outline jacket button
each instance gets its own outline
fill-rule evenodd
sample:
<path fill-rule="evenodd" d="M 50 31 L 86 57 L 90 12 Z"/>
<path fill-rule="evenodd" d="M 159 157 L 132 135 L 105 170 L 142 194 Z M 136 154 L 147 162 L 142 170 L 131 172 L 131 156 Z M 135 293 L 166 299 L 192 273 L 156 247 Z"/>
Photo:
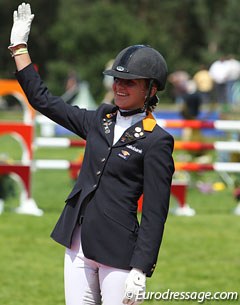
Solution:
<path fill-rule="evenodd" d="M 102 158 L 101 161 L 101 162 L 105 162 L 106 160 L 106 158 Z"/>
<path fill-rule="evenodd" d="M 97 176 L 101 174 L 101 171 L 97 171 L 96 174 Z"/>
<path fill-rule="evenodd" d="M 96 188 L 97 186 L 97 184 L 95 184 L 94 183 L 93 188 Z"/>

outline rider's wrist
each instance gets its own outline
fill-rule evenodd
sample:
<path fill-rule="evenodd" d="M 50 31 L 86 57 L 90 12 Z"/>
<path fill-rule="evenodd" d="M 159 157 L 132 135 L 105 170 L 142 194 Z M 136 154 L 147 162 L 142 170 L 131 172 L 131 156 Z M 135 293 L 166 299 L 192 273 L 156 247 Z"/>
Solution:
<path fill-rule="evenodd" d="M 24 54 L 28 54 L 28 50 L 26 46 L 24 45 L 22 45 L 17 47 L 11 48 L 9 48 L 11 56 L 13 57 L 18 56 Z"/>

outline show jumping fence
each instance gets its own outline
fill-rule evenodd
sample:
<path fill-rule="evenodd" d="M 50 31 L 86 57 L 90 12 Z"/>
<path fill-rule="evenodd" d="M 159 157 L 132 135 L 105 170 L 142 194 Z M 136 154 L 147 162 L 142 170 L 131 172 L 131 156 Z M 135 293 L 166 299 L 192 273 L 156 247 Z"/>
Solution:
<path fill-rule="evenodd" d="M 0 95 L 12 94 L 23 104 L 24 116 L 23 123 L 13 122 L 0 122 L 0 135 L 7 134 L 13 135 L 22 145 L 22 158 L 20 162 L 16 162 L 12 164 L 0 164 L 0 175 L 4 175 L 9 174 L 19 181 L 22 188 L 19 207 L 15 211 L 19 213 L 30 214 L 39 216 L 43 215 L 43 211 L 37 207 L 37 204 L 31 196 L 32 169 L 36 170 L 49 169 L 68 170 L 72 179 L 76 179 L 81 167 L 81 161 L 77 162 L 73 162 L 66 160 L 33 160 L 33 148 L 39 148 L 43 147 L 56 148 L 72 147 L 85 148 L 85 140 L 75 140 L 68 138 L 59 138 L 53 137 L 49 138 L 41 137 L 34 137 L 34 111 L 29 105 L 25 96 L 17 81 L 7 80 L 0 80 Z M 240 122 L 236 121 L 228 121 L 218 120 L 212 121 L 186 120 L 165 120 L 157 119 L 157 123 L 164 128 L 185 128 L 200 129 L 205 128 L 226 131 L 240 131 Z M 231 142 L 217 141 L 213 143 L 191 142 L 176 141 L 174 150 L 200 151 L 213 150 L 217 151 L 240 152 L 240 142 Z M 240 172 L 240 164 L 233 162 L 218 162 L 210 164 L 205 164 L 186 162 L 175 162 L 175 167 L 177 171 L 195 171 Z M 177 199 L 178 205 L 178 209 L 175 211 L 177 215 L 185 215 L 192 216 L 196 212 L 188 206 L 186 202 L 187 188 L 187 183 L 183 181 L 177 181 L 173 180 L 171 191 L 172 195 Z M 139 211 L 141 211 L 142 197 L 139 201 Z"/>

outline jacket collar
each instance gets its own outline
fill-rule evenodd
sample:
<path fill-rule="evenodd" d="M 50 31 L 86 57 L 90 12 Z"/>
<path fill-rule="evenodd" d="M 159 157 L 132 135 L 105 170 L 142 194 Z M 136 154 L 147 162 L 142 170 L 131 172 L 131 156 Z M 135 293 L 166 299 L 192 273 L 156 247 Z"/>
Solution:
<path fill-rule="evenodd" d="M 123 134 L 117 143 L 114 145 L 115 147 L 125 145 L 127 144 L 146 137 L 146 132 L 152 132 L 157 123 L 155 119 L 151 113 L 149 113 L 144 119 L 138 122 L 127 129 Z"/>
<path fill-rule="evenodd" d="M 143 127 L 144 131 L 152 132 L 157 123 L 151 112 L 146 116 L 147 117 L 143 119 L 142 124 L 143 122 Z"/>

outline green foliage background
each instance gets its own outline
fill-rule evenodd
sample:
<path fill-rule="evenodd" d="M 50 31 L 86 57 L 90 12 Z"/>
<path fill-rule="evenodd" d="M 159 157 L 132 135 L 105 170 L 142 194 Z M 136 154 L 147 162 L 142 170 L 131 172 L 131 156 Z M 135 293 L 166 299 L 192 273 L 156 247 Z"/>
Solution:
<path fill-rule="evenodd" d="M 67 0 L 53 0 L 49 1 L 43 0 L 30 0 L 32 10 L 35 15 L 30 36 L 29 47 L 33 62 L 38 65 L 41 74 L 55 94 L 62 94 L 64 90 L 64 82 L 69 71 L 73 69 L 77 71 L 80 78 L 89 81 L 91 91 L 96 101 L 100 102 L 104 92 L 102 84 L 102 72 L 108 60 L 115 57 L 122 48 L 132 44 L 148 44 L 159 50 L 167 60 L 170 72 L 179 69 L 184 69 L 193 74 L 202 63 L 208 65 L 222 54 L 232 54 L 238 57 L 240 49 L 239 4 L 239 0 L 150 0 Z M 0 78 L 13 78 L 12 72 L 15 68 L 7 50 L 12 23 L 12 13 L 20 2 L 15 0 L 0 0 L 0 26 L 1 30 L 0 43 Z"/>

